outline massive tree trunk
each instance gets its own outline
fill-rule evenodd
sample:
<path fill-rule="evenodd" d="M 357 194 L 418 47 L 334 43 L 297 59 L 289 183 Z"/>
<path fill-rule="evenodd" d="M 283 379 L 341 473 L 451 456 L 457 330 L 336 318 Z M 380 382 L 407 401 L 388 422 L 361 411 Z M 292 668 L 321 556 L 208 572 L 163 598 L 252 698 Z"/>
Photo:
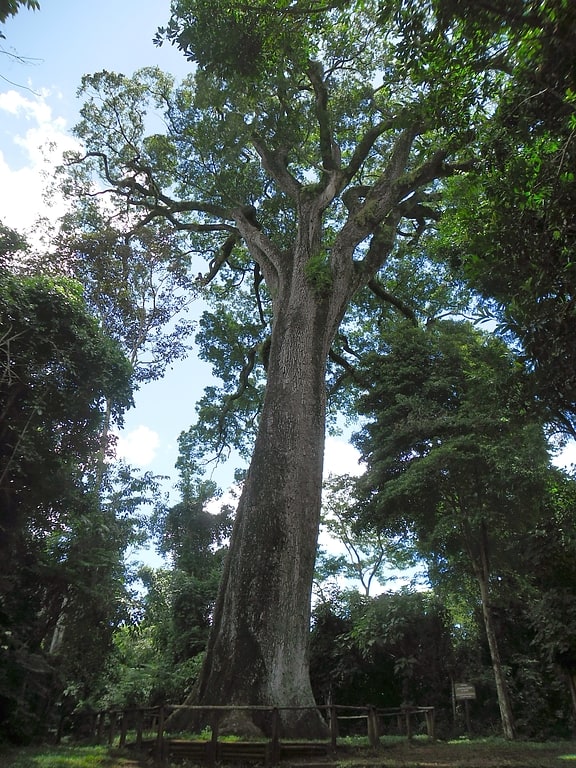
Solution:
<path fill-rule="evenodd" d="M 202 672 L 188 703 L 201 705 L 294 707 L 281 713 L 281 730 L 284 735 L 320 736 L 327 728 L 315 706 L 309 677 L 308 656 L 311 592 L 319 526 L 324 445 L 326 393 L 326 363 L 330 347 L 351 297 L 374 276 L 393 248 L 398 223 L 405 213 L 410 192 L 438 175 L 446 154 L 438 153 L 408 176 L 404 176 L 416 130 L 407 129 L 398 134 L 389 155 L 389 164 L 368 194 L 363 187 L 354 194 L 349 215 L 329 249 L 323 241 L 324 212 L 348 184 L 367 150 L 385 128 L 378 127 L 347 169 L 341 168 L 336 145 L 330 140 L 323 161 L 326 171 L 321 184 L 306 187 L 289 174 L 283 159 L 254 139 L 264 167 L 296 205 L 298 226 L 290 253 L 279 249 L 257 225 L 254 208 L 242 207 L 233 211 L 237 229 L 265 278 L 274 312 L 266 392 L 254 452 L 239 504 Z M 238 732 L 267 729 L 267 722 L 239 709 L 221 727 Z M 168 727 L 181 728 L 188 724 L 184 709 L 169 719 Z M 321 114 L 326 95 L 322 84 L 314 79 Z M 355 259 L 358 244 L 368 241 L 361 258 Z M 322 120 L 321 133 L 327 130 Z"/>
<path fill-rule="evenodd" d="M 325 733 L 325 724 L 315 707 L 308 671 L 308 652 L 311 592 L 320 515 L 326 408 L 325 377 L 327 355 L 340 317 L 334 317 L 334 297 L 319 295 L 305 273 L 306 248 L 300 259 L 297 253 L 290 269 L 278 282 L 265 397 L 254 451 L 237 510 L 235 525 L 220 587 L 204 667 L 189 703 L 212 705 L 251 705 L 283 707 L 310 707 L 313 711 L 281 711 L 282 733 L 315 736 Z M 238 710 L 219 726 L 236 732 L 249 731 L 255 722 L 261 730 L 268 730 L 265 718 Z M 169 725 L 183 726 L 185 714 L 173 718 Z"/>

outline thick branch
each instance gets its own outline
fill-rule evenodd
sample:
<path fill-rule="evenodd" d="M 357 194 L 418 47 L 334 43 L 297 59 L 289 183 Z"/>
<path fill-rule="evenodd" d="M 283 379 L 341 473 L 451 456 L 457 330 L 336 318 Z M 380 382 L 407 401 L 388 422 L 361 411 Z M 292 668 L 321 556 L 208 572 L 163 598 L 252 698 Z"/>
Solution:
<path fill-rule="evenodd" d="M 347 380 L 355 382 L 359 384 L 366 384 L 359 375 L 358 370 L 342 355 L 331 348 L 329 352 L 329 359 L 338 365 L 343 369 L 342 373 L 336 379 L 328 391 L 328 396 L 334 395 Z M 339 334 L 338 338 L 344 350 L 359 360 L 361 356 L 351 348 L 347 339 L 343 334 Z"/>
<path fill-rule="evenodd" d="M 329 353 L 329 359 L 343 367 L 343 372 L 336 379 L 330 388 L 328 389 L 327 394 L 329 398 L 338 392 L 345 382 L 350 379 L 355 380 L 355 369 L 341 356 L 333 350 L 331 349 Z"/>
<path fill-rule="evenodd" d="M 113 178 L 110 168 L 108 158 L 104 153 L 94 151 L 69 162 L 70 165 L 81 164 L 91 158 L 101 160 L 104 177 L 111 187 L 113 192 L 129 200 L 132 205 L 148 210 L 148 214 L 143 223 L 147 223 L 154 218 L 165 217 L 180 229 L 186 229 L 194 231 L 212 231 L 226 229 L 234 232 L 234 226 L 223 223 L 232 218 L 228 210 L 215 204 L 199 201 L 187 201 L 175 200 L 162 192 L 153 181 L 151 169 L 145 166 L 139 166 L 137 160 L 133 160 L 128 164 L 134 174 L 120 179 Z M 182 222 L 174 217 L 180 213 L 200 213 L 219 219 L 218 223 L 204 223 Z M 147 178 L 150 186 L 145 186 L 135 176 L 141 174 Z"/>
<path fill-rule="evenodd" d="M 316 110 L 316 114 L 319 130 L 320 153 L 322 160 L 323 169 L 327 172 L 339 170 L 341 166 L 341 158 L 340 151 L 334 140 L 330 122 L 330 116 L 328 108 L 328 92 L 323 77 L 322 65 L 318 62 L 310 62 L 307 74 L 314 90 Z"/>
<path fill-rule="evenodd" d="M 210 261 L 208 274 L 204 275 L 200 274 L 197 281 L 202 285 L 207 285 L 213 280 L 220 270 L 224 263 L 228 261 L 234 247 L 240 239 L 239 233 L 232 233 L 222 245 L 214 259 Z"/>
<path fill-rule="evenodd" d="M 379 137 L 388 131 L 394 128 L 396 124 L 396 118 L 390 118 L 390 119 L 379 123 L 367 131 L 357 145 L 348 165 L 344 170 L 344 175 L 347 182 L 351 181 L 361 168 Z"/>
<path fill-rule="evenodd" d="M 403 301 L 386 290 L 376 278 L 372 278 L 368 283 L 368 287 L 377 298 L 393 306 L 415 325 L 417 325 L 417 319 L 413 310 Z"/>
<path fill-rule="evenodd" d="M 301 183 L 288 171 L 287 164 L 287 154 L 285 150 L 279 150 L 273 151 L 268 148 L 257 134 L 252 134 L 252 143 L 256 151 L 260 157 L 264 168 L 276 182 L 281 190 L 294 200 L 296 200 L 301 189 Z"/>
<path fill-rule="evenodd" d="M 233 211 L 238 230 L 241 234 L 252 257 L 258 263 L 270 292 L 274 294 L 278 286 L 279 275 L 285 267 L 285 259 L 283 254 L 265 234 L 256 218 L 257 210 L 251 206 L 240 206 Z"/>

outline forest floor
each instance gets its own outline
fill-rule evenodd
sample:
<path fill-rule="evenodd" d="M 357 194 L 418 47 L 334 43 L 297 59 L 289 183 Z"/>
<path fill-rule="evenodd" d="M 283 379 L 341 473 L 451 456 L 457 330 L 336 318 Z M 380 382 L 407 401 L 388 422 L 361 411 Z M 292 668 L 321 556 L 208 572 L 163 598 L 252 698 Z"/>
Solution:
<path fill-rule="evenodd" d="M 388 744 L 385 740 L 377 750 L 339 750 L 336 759 L 338 768 L 559 768 L 572 766 L 576 767 L 576 742 L 551 742 L 547 743 L 525 742 L 509 742 L 499 739 L 480 739 L 443 742 L 430 742 L 426 740 L 396 741 Z"/>
<path fill-rule="evenodd" d="M 401 741 L 388 742 L 384 740 L 379 749 L 352 747 L 339 748 L 334 758 L 325 761 L 305 760 L 283 764 L 282 768 L 563 768 L 576 767 L 576 742 L 554 742 L 544 743 L 522 742 L 508 742 L 494 739 L 464 740 L 453 742 L 430 742 L 416 739 L 411 742 Z M 0 748 L 0 768 L 153 768 L 153 763 L 144 759 L 139 761 L 135 756 L 115 751 L 110 752 L 106 747 L 80 747 L 76 746 L 9 748 Z M 174 767 L 190 768 L 190 763 L 174 763 Z"/>

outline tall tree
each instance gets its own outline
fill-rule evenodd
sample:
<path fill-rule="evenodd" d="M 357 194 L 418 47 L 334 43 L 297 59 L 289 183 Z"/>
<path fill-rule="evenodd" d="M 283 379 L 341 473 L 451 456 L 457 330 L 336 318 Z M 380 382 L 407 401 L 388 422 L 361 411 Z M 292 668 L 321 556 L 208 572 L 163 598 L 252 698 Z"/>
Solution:
<path fill-rule="evenodd" d="M 548 455 L 542 420 L 531 408 L 526 393 L 522 368 L 500 340 L 476 332 L 467 323 L 442 322 L 425 329 L 408 325 L 384 344 L 384 354 L 372 356 L 369 364 L 373 386 L 361 405 L 366 415 L 374 414 L 358 436 L 358 443 L 369 468 L 365 477 L 366 513 L 392 531 L 412 530 L 416 535 L 416 546 L 430 563 L 433 580 L 443 570 L 452 571 L 462 569 L 474 577 L 477 585 L 494 674 L 504 733 L 507 738 L 515 738 L 513 715 L 493 617 L 492 597 L 496 575 L 506 566 L 508 553 L 519 530 L 527 530 L 538 514 L 544 494 Z"/>
<path fill-rule="evenodd" d="M 360 529 L 357 525 L 357 487 L 356 478 L 347 475 L 331 476 L 324 484 L 323 507 L 321 521 L 321 530 L 328 534 L 336 546 L 344 549 L 344 554 L 329 554 L 320 550 L 316 568 L 320 580 L 335 576 L 339 576 L 353 582 L 358 581 L 365 598 L 370 596 L 372 587 L 376 584 L 382 586 L 396 577 L 388 571 L 404 569 L 413 564 L 413 558 L 406 543 L 400 549 L 393 538 L 386 537 L 378 526 L 363 525 Z M 322 592 L 322 584 L 316 587 Z"/>
<path fill-rule="evenodd" d="M 111 404 L 111 416 L 119 421 L 131 401 L 131 365 L 87 310 L 79 283 L 68 278 L 18 274 L 7 268 L 23 245 L 13 233 L 2 231 L 3 262 L 0 266 L 0 326 L 2 330 L 0 376 L 0 525 L 3 531 L 0 543 L 0 626 L 4 674 L 0 683 L 0 695 L 6 708 L 2 715 L 4 728 L 31 728 L 29 716 L 49 696 L 54 666 L 46 661 L 63 606 L 70 612 L 95 604 L 95 577 L 112 585 L 106 618 L 116 611 L 123 552 L 133 532 L 132 522 L 101 509 L 93 478 L 102 444 L 105 401 Z"/>
<path fill-rule="evenodd" d="M 149 68 L 131 78 L 106 72 L 83 78 L 82 121 L 75 131 L 86 147 L 86 155 L 69 158 L 71 173 L 98 173 L 108 191 L 123 200 L 144 224 L 163 217 L 188 235 L 194 250 L 208 254 L 209 266 L 201 281 L 210 285 L 219 271 L 232 282 L 236 266 L 252 267 L 257 295 L 253 303 L 270 330 L 265 393 L 249 470 L 246 476 L 214 615 L 205 663 L 194 701 L 206 704 L 259 704 L 314 707 L 307 664 L 311 588 L 319 520 L 326 402 L 326 363 L 335 335 L 353 295 L 373 282 L 400 238 L 412 242 L 436 213 L 435 182 L 470 166 L 474 128 L 492 111 L 502 56 L 495 57 L 489 40 L 467 37 L 460 27 L 438 21 L 428 6 L 415 15 L 399 1 L 384 10 L 375 2 L 298 5 L 188 2 L 175 2 L 168 34 L 200 67 L 176 89 L 170 78 Z M 284 731 L 316 733 L 324 729 L 321 719 L 294 709 L 282 713 Z M 162 134 L 147 133 L 159 111 L 167 130 Z M 235 728 L 250 728 L 247 716 L 236 713 Z"/>
<path fill-rule="evenodd" d="M 524 30 L 526 35 L 511 82 L 495 111 L 494 118 L 481 136 L 483 160 L 469 176 L 451 181 L 448 210 L 440 225 L 439 250 L 451 256 L 453 264 L 487 300 L 487 311 L 519 342 L 533 370 L 534 386 L 550 410 L 550 418 L 573 437 L 576 433 L 576 386 L 573 329 L 576 318 L 576 283 L 574 261 L 576 246 L 576 140 L 576 72 L 573 41 L 576 34 L 576 6 L 563 0 L 518 3 L 499 0 L 493 3 L 455 3 L 468 17 L 468 24 L 474 26 L 488 17 L 492 26 L 511 21 L 516 32 Z"/>

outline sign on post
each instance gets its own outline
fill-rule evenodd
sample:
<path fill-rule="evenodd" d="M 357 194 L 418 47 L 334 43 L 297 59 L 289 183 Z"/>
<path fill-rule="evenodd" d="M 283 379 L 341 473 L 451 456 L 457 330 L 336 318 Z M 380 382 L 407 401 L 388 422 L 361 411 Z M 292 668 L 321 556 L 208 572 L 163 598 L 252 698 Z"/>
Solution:
<path fill-rule="evenodd" d="M 476 695 L 475 686 L 471 684 L 465 683 L 454 683 L 454 698 L 457 700 L 476 700 Z"/>

